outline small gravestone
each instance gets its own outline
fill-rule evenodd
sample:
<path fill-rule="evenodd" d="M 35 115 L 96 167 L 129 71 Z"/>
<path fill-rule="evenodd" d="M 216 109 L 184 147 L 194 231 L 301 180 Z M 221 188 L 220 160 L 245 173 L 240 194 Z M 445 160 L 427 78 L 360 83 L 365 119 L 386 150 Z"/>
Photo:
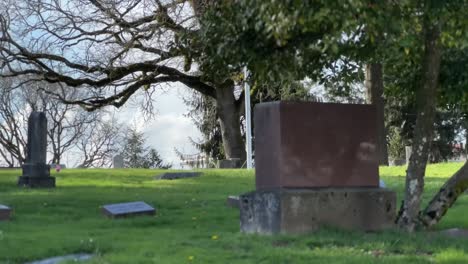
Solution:
<path fill-rule="evenodd" d="M 133 202 L 113 204 L 105 205 L 101 207 L 102 213 L 110 218 L 120 218 L 132 216 L 143 215 L 155 215 L 156 211 L 153 207 L 142 201 L 136 201 L 138 202 Z"/>
<path fill-rule="evenodd" d="M 122 155 L 119 154 L 119 155 L 114 156 L 113 161 L 113 168 L 124 168 L 124 161 Z"/>
<path fill-rule="evenodd" d="M 221 169 L 230 169 L 241 168 L 243 164 L 242 165 L 242 161 L 238 158 L 232 158 L 230 159 L 218 160 L 218 162 L 217 167 Z"/>
<path fill-rule="evenodd" d="M 228 197 L 226 201 L 227 206 L 230 207 L 234 208 L 238 208 L 240 207 L 240 203 L 239 196 L 231 196 L 233 195 L 229 196 Z"/>
<path fill-rule="evenodd" d="M 32 112 L 28 121 L 28 133 L 27 150 L 26 161 L 22 167 L 22 176 L 19 177 L 18 182 L 18 186 L 33 187 L 44 187 L 46 188 L 55 187 L 55 178 L 50 176 L 50 166 L 46 164 L 47 144 L 47 121 L 45 113 L 41 112 Z"/>
<path fill-rule="evenodd" d="M 170 180 L 186 178 L 199 177 L 201 174 L 201 172 L 171 172 L 169 173 L 164 173 L 160 175 L 156 176 L 156 179 L 165 180 Z"/>
<path fill-rule="evenodd" d="M 9 220 L 11 215 L 11 208 L 10 208 L 7 206 L 0 204 L 0 221 L 2 221 Z"/>

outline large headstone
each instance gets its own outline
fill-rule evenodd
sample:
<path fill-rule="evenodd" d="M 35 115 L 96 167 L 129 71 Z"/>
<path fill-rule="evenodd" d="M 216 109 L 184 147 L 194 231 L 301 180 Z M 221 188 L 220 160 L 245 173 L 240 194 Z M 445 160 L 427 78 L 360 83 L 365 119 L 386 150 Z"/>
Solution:
<path fill-rule="evenodd" d="M 372 231 L 384 229 L 392 226 L 395 215 L 396 194 L 385 188 L 379 188 L 376 117 L 375 107 L 370 105 L 360 105 L 302 102 L 272 102 L 256 105 L 255 112 L 256 191 L 242 195 L 239 200 L 240 208 L 241 232 L 270 234 L 277 233 L 308 233 L 323 226 L 327 226 L 357 230 Z"/>
<path fill-rule="evenodd" d="M 11 208 L 8 207 L 8 206 L 0 204 L 0 221 L 2 221 L 9 220 L 11 215 Z"/>
<path fill-rule="evenodd" d="M 19 177 L 18 184 L 19 186 L 34 187 L 55 187 L 55 178 L 50 176 L 50 166 L 46 164 L 47 144 L 47 121 L 45 113 L 41 112 L 32 112 L 28 121 L 28 135 L 26 159 L 26 163 L 23 164 L 22 169 L 23 174 Z"/>
<path fill-rule="evenodd" d="M 142 201 L 133 202 L 113 204 L 105 205 L 100 208 L 103 214 L 111 218 L 120 218 L 139 215 L 153 215 L 157 212 L 153 207 Z"/>
<path fill-rule="evenodd" d="M 255 125 L 256 183 L 257 189 L 266 189 L 278 187 L 304 188 L 331 187 L 379 187 L 377 148 L 377 131 L 375 123 L 376 115 L 374 106 L 368 105 L 357 105 L 326 103 L 296 102 L 271 102 L 256 105 L 254 119 Z"/>

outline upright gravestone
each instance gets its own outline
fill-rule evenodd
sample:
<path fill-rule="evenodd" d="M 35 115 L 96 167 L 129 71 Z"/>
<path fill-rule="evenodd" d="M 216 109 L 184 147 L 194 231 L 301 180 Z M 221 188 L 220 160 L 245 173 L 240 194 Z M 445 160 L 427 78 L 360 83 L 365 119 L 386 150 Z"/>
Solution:
<path fill-rule="evenodd" d="M 113 167 L 116 168 L 123 168 L 124 166 L 124 161 L 122 155 L 118 154 L 119 155 L 114 156 L 113 161 Z"/>
<path fill-rule="evenodd" d="M 241 230 L 247 233 L 261 233 L 265 234 L 282 233 L 307 233 L 326 226 L 357 230 L 374 231 L 392 227 L 395 216 L 396 194 L 388 189 L 379 187 L 379 177 L 377 151 L 377 129 L 375 125 L 375 107 L 368 105 L 359 105 L 301 102 L 272 102 L 255 105 L 255 113 L 256 191 L 241 195 L 239 199 Z"/>
<path fill-rule="evenodd" d="M 26 159 L 26 163 L 23 164 L 22 169 L 23 174 L 19 177 L 18 184 L 19 186 L 32 187 L 47 187 L 45 188 L 55 187 L 55 178 L 50 176 L 50 166 L 46 164 L 47 142 L 47 120 L 45 114 L 42 112 L 32 112 L 28 121 L 28 137 Z"/>

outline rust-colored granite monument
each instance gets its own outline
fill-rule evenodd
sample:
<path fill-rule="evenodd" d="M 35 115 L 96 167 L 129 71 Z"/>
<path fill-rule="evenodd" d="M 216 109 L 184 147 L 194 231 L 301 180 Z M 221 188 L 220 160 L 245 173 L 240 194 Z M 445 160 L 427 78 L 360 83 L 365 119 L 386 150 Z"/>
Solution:
<path fill-rule="evenodd" d="M 270 102 L 256 105 L 254 114 L 256 181 L 256 191 L 242 195 L 240 199 L 241 221 L 241 230 L 250 233 L 304 233 L 312 231 L 324 225 L 349 229 L 368 230 L 379 230 L 392 226 L 395 215 L 396 194 L 388 189 L 379 188 L 379 176 L 378 172 L 376 115 L 374 106 L 368 105 L 304 102 Z"/>
<path fill-rule="evenodd" d="M 259 104 L 255 108 L 255 121 L 256 185 L 257 189 L 281 187 L 299 188 L 318 187 L 375 187 L 379 185 L 377 152 L 376 145 L 376 128 L 375 123 L 376 117 L 374 107 L 370 105 L 359 105 L 301 102 L 272 102 Z"/>

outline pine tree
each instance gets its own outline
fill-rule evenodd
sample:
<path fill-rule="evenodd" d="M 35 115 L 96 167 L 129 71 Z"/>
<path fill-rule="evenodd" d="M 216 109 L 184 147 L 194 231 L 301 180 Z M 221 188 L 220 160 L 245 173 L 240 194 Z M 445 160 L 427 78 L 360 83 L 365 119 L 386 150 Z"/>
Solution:
<path fill-rule="evenodd" d="M 124 141 L 123 147 L 122 154 L 124 161 L 124 167 L 129 168 L 158 168 L 167 169 L 173 166 L 171 164 L 166 164 L 164 163 L 156 149 L 145 146 L 145 138 L 143 133 L 136 130 L 136 128 L 129 128 L 125 136 Z"/>

